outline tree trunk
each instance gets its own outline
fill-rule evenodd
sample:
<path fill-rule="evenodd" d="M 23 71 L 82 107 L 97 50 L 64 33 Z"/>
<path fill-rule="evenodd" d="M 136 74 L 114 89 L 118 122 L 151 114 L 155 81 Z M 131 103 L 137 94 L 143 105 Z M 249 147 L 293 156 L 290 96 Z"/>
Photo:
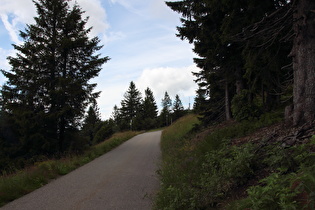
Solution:
<path fill-rule="evenodd" d="M 236 85 L 236 93 L 237 95 L 241 94 L 241 93 L 244 88 L 243 77 L 244 73 L 242 72 L 242 68 L 237 67 L 235 76 L 236 78 L 235 87 Z"/>
<path fill-rule="evenodd" d="M 65 132 L 65 120 L 64 116 L 62 116 L 60 117 L 59 128 L 59 136 L 58 140 L 59 142 L 59 151 L 60 153 L 64 152 L 64 148 Z"/>
<path fill-rule="evenodd" d="M 227 122 L 229 119 L 230 121 L 232 117 L 231 112 L 231 107 L 229 89 L 228 81 L 226 79 L 225 84 L 225 110 L 226 118 Z"/>
<path fill-rule="evenodd" d="M 291 54 L 293 58 L 294 81 L 293 98 L 293 103 L 294 107 L 293 114 L 293 126 L 297 126 L 302 124 L 308 122 L 315 120 L 315 36 L 315 0 L 297 0 L 296 10 L 294 14 L 294 25 L 295 37 L 293 47 Z"/>

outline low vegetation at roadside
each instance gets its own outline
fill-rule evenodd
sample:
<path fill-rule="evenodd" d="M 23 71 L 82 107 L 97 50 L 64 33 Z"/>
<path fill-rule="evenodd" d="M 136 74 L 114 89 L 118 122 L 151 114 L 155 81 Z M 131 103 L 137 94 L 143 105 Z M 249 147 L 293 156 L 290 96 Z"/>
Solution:
<path fill-rule="evenodd" d="M 315 136 L 290 144 L 270 132 L 281 124 L 281 113 L 265 113 L 256 121 L 231 122 L 211 127 L 207 130 L 196 132 L 197 126 L 192 125 L 197 117 L 192 115 L 181 119 L 163 131 L 161 143 L 162 147 L 163 159 L 159 173 L 161 181 L 161 187 L 155 203 L 155 209 L 258 209 L 301 209 L 305 208 L 314 209 L 315 201 Z"/>
<path fill-rule="evenodd" d="M 40 162 L 35 163 L 34 166 L 30 167 L 24 170 L 18 171 L 12 174 L 7 173 L 3 172 L 3 174 L 0 178 L 0 207 L 11 201 L 24 195 L 46 184 L 51 180 L 61 175 L 64 175 L 85 164 L 91 161 L 116 147 L 127 140 L 140 133 L 139 132 L 130 131 L 126 132 L 120 133 L 115 134 L 109 139 L 99 144 L 94 146 L 82 155 L 73 156 L 57 160 L 48 160 Z"/>

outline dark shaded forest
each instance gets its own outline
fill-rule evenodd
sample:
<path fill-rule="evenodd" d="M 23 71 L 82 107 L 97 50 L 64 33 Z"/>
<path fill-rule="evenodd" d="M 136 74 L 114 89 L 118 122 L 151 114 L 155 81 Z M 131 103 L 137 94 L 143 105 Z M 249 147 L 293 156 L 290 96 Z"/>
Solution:
<path fill-rule="evenodd" d="M 285 109 L 285 118 L 288 125 L 297 126 L 314 120 L 315 116 L 314 95 L 315 91 L 314 80 L 315 65 L 314 60 L 315 55 L 313 50 L 315 42 L 313 35 L 315 27 L 314 1 L 308 0 L 269 0 L 265 1 L 251 0 L 192 0 L 194 1 L 185 0 L 166 3 L 169 7 L 180 14 L 182 25 L 177 28 L 177 36 L 183 40 L 186 40 L 194 46 L 193 51 L 199 56 L 194 59 L 195 63 L 203 70 L 194 73 L 199 87 L 196 98 L 195 108 L 203 114 L 203 121 L 206 125 L 212 122 L 222 121 L 231 119 L 242 120 L 257 118 L 262 114 L 280 108 Z"/>

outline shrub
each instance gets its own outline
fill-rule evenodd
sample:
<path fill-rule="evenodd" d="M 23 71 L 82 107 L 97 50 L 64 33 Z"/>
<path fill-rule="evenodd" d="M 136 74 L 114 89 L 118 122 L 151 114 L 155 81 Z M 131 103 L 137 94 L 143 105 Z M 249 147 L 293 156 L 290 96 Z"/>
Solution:
<path fill-rule="evenodd" d="M 105 140 L 105 139 L 110 137 L 114 132 L 114 122 L 110 120 L 109 121 L 105 121 L 102 126 L 97 132 L 95 135 L 94 139 L 93 140 L 93 144 L 96 144 Z"/>
<path fill-rule="evenodd" d="M 274 173 L 269 176 L 265 178 L 260 181 L 261 185 L 251 187 L 247 190 L 248 194 L 248 198 L 244 199 L 243 201 L 239 203 L 237 209 L 263 209 L 273 210 L 282 209 L 298 209 L 298 205 L 294 198 L 297 196 L 298 192 L 290 188 L 291 184 L 290 183 L 292 179 L 292 175 L 282 175 L 278 173 Z"/>
<path fill-rule="evenodd" d="M 313 143 L 312 140 L 307 144 L 296 145 L 292 147 L 285 148 L 280 145 L 270 145 L 259 152 L 265 154 L 260 161 L 265 167 L 276 172 L 259 181 L 259 185 L 253 186 L 248 189 L 248 197 L 237 202 L 236 205 L 232 205 L 232 209 L 305 209 L 303 208 L 315 209 L 315 168 L 314 164 L 315 160 L 315 155 L 311 152 Z"/>
<path fill-rule="evenodd" d="M 212 151 L 206 154 L 202 163 L 199 186 L 200 189 L 198 199 L 198 203 L 203 203 L 203 207 L 210 206 L 214 206 L 223 198 L 233 189 L 244 184 L 253 176 L 256 167 L 255 164 L 257 160 L 257 157 L 254 152 L 255 147 L 251 144 L 246 144 L 241 147 L 224 145 L 221 149 Z"/>
<path fill-rule="evenodd" d="M 250 96 L 250 92 L 248 90 L 244 90 L 239 94 L 234 96 L 234 97 L 232 100 L 232 106 L 231 104 L 232 113 L 234 117 L 237 121 L 248 120 L 256 119 L 261 115 L 261 111 L 259 107 L 254 101 L 250 100 L 249 101 Z"/>

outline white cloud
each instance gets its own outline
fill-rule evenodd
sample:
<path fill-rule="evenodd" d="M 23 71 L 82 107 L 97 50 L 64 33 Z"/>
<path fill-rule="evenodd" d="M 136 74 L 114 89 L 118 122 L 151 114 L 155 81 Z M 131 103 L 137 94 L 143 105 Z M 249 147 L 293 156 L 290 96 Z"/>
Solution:
<path fill-rule="evenodd" d="M 6 30 L 8 31 L 11 41 L 17 44 L 17 43 L 21 43 L 20 42 L 18 34 L 18 29 L 13 25 L 15 24 L 10 23 L 9 20 L 8 15 L 2 14 L 0 14 L 1 21 L 2 21 L 4 25 Z"/>
<path fill-rule="evenodd" d="M 36 12 L 36 10 L 33 2 L 31 1 L 33 0 L 1 0 L 0 14 L 11 14 L 14 16 L 12 21 L 14 24 L 21 23 L 29 22 L 33 22 L 33 17 L 35 16 Z"/>
<path fill-rule="evenodd" d="M 175 12 L 170 9 L 166 4 L 165 1 L 157 0 L 152 0 L 149 5 L 148 10 L 149 13 L 152 17 L 157 18 L 163 19 L 174 22 L 174 21 L 179 22 L 179 15 Z"/>
<path fill-rule="evenodd" d="M 101 42 L 103 45 L 107 45 L 108 43 L 113 42 L 124 39 L 125 37 L 126 39 L 126 35 L 123 32 L 119 31 L 117 32 L 110 32 L 106 34 L 103 34 L 102 38 L 101 36 L 100 39 L 101 37 Z"/>
<path fill-rule="evenodd" d="M 165 3 L 165 1 L 161 0 L 145 0 L 147 1 L 139 0 L 111 0 L 109 1 L 113 4 L 119 4 L 129 11 L 142 17 L 148 18 L 152 18 L 165 19 L 165 20 L 175 22 L 173 21 L 179 22 L 179 15 L 175 12 L 170 9 Z M 175 0 L 170 0 L 173 1 Z"/>
<path fill-rule="evenodd" d="M 91 36 L 95 37 L 106 33 L 110 26 L 108 22 L 107 21 L 107 16 L 105 8 L 102 5 L 100 0 L 77 0 L 79 6 L 85 11 L 85 16 L 89 16 L 89 20 L 87 24 L 88 27 L 93 27 L 92 31 L 91 32 Z"/>
<path fill-rule="evenodd" d="M 105 85 L 101 88 L 97 89 L 102 91 L 100 96 L 97 101 L 99 106 L 103 121 L 104 120 L 109 119 L 111 116 L 112 111 L 113 113 L 113 108 L 116 104 L 119 108 L 120 107 L 120 103 L 123 98 L 124 93 L 127 91 L 129 84 L 127 83 L 117 83 L 109 85 Z"/>
<path fill-rule="evenodd" d="M 23 30 L 25 28 L 25 24 L 30 24 L 34 23 L 34 18 L 32 18 L 36 16 L 36 11 L 34 3 L 30 0 L 1 0 L 0 15 L 1 19 L 4 24 L 6 29 L 9 33 L 11 40 L 15 43 L 19 43 L 19 30 Z M 87 25 L 89 27 L 93 27 L 91 32 L 91 36 L 95 36 L 104 35 L 107 31 L 109 27 L 109 23 L 107 21 L 106 12 L 102 5 L 100 0 L 77 0 L 80 7 L 85 11 L 86 11 L 85 16 L 89 16 L 90 18 Z M 73 5 L 74 1 L 71 2 Z"/>
<path fill-rule="evenodd" d="M 6 50 L 2 48 L 0 48 L 0 69 L 7 69 L 9 66 L 7 59 L 6 59 L 9 54 L 11 54 L 11 51 L 13 50 Z"/>
<path fill-rule="evenodd" d="M 17 44 L 20 43 L 19 36 L 19 30 L 22 30 L 21 26 L 24 26 L 25 23 L 31 23 L 33 22 L 33 18 L 36 13 L 34 5 L 32 1 L 30 0 L 14 0 L 16 1 L 8 0 L 1 0 L 0 14 L 1 20 L 9 34 L 11 41 Z"/>
<path fill-rule="evenodd" d="M 115 4 L 119 4 L 124 7 L 124 8 L 130 12 L 142 17 L 147 17 L 149 16 L 147 12 L 149 7 L 150 2 L 155 1 L 153 0 L 145 0 L 147 1 L 139 0 L 111 0 L 111 3 Z"/>
<path fill-rule="evenodd" d="M 9 70 L 11 68 L 8 62 L 7 57 L 10 56 L 14 56 L 15 52 L 16 54 L 15 50 L 11 49 L 13 50 L 8 50 L 0 48 L 0 69 L 7 70 Z M 5 77 L 0 73 L 0 84 L 2 85 L 5 81 Z"/>
<path fill-rule="evenodd" d="M 142 70 L 148 68 L 154 68 L 162 66 L 179 67 L 191 65 L 193 61 L 192 57 L 196 56 L 191 49 L 191 46 L 187 43 L 176 39 L 175 35 L 171 34 L 171 35 L 156 37 L 148 36 L 141 39 L 133 39 L 129 37 L 125 37 L 125 40 L 120 40 L 119 45 L 114 44 L 104 48 L 104 52 L 109 54 L 111 60 L 104 67 L 104 71 L 107 71 L 107 69 L 111 69 L 117 73 L 127 72 L 134 71 L 130 72 L 135 76 L 139 76 Z"/>
<path fill-rule="evenodd" d="M 193 65 L 187 67 L 177 68 L 163 67 L 151 69 L 145 69 L 140 76 L 135 82 L 138 87 L 142 91 L 148 87 L 152 90 L 155 96 L 158 103 L 163 98 L 166 90 L 170 96 L 174 98 L 177 93 L 182 97 L 190 97 L 194 96 L 197 88 L 196 84 L 193 80 L 195 79 L 191 72 L 196 72 L 200 70 L 197 67 Z"/>

